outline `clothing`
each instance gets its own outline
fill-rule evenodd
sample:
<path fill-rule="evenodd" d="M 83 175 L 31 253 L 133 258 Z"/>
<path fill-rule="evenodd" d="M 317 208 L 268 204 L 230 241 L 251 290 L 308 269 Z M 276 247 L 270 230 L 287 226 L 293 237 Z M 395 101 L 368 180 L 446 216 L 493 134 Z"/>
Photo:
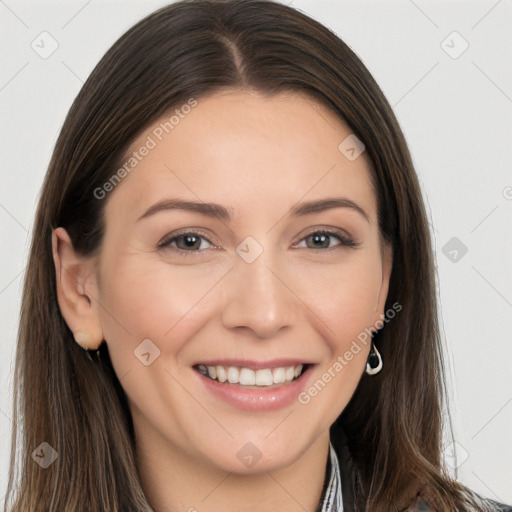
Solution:
<path fill-rule="evenodd" d="M 338 454 L 331 442 L 327 463 L 322 498 L 316 512 L 351 512 L 353 497 L 350 491 L 350 484 L 353 468 L 353 463 L 346 445 L 342 445 L 341 449 Z M 464 493 L 465 504 L 460 512 L 512 512 L 512 507 L 483 498 L 470 490 L 465 488 Z M 429 490 L 425 488 L 419 490 L 413 498 L 410 504 L 403 512 L 445 512 L 435 508 L 433 504 L 434 499 L 429 497 Z"/>
<path fill-rule="evenodd" d="M 341 485 L 339 463 L 335 450 L 332 444 L 330 442 L 329 458 L 328 456 L 326 471 L 326 477 L 324 483 L 324 488 L 322 494 L 322 499 L 316 512 L 343 512 L 342 490 Z"/>

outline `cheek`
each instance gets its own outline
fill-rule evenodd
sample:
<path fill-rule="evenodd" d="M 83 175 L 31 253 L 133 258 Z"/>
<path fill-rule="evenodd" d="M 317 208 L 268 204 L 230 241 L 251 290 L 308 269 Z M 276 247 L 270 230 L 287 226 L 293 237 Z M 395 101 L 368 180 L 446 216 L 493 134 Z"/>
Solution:
<path fill-rule="evenodd" d="M 322 418 L 323 425 L 327 428 L 333 423 L 349 402 L 363 374 L 369 352 L 371 339 L 369 329 L 374 326 L 378 295 L 381 284 L 380 261 L 369 258 L 346 267 L 339 266 L 332 275 L 323 274 L 319 271 L 315 281 L 321 287 L 316 287 L 317 292 L 313 293 L 311 288 L 306 302 L 310 307 L 317 331 L 321 332 L 324 341 L 328 348 L 322 361 L 310 383 L 297 399 L 312 413 Z"/>
<path fill-rule="evenodd" d="M 340 265 L 327 272 L 323 269 L 319 268 L 300 279 L 300 293 L 305 303 L 317 317 L 317 324 L 332 350 L 338 353 L 346 350 L 346 346 L 362 332 L 367 328 L 372 327 L 377 317 L 378 298 L 382 280 L 380 259 L 370 256 L 361 258 L 348 265 Z"/>
<path fill-rule="evenodd" d="M 153 261 L 135 257 L 114 261 L 109 267 L 116 270 L 112 272 L 105 272 L 102 280 L 101 309 L 100 314 L 105 337 L 108 343 L 112 358 L 120 358 L 119 351 L 133 356 L 133 350 L 145 339 L 150 339 L 164 355 L 171 350 L 176 355 L 185 341 L 201 323 L 199 319 L 204 315 L 209 302 L 207 297 L 223 274 L 221 269 L 200 270 L 193 265 L 172 268 L 155 259 Z"/>

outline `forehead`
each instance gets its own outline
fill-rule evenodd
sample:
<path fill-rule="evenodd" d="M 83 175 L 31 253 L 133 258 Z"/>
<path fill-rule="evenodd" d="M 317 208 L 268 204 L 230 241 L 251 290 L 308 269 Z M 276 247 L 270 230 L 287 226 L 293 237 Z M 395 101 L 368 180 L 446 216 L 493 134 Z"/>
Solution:
<path fill-rule="evenodd" d="M 266 97 L 254 92 L 228 91 L 220 92 L 177 106 L 143 131 L 131 145 L 124 158 L 125 176 L 112 192 L 107 209 L 123 205 L 125 213 L 139 212 L 150 203 L 161 199 L 166 195 L 183 195 L 191 199 L 224 202 L 229 209 L 264 207 L 271 203 L 292 204 L 307 194 L 309 198 L 335 192 L 352 195 L 354 199 L 366 202 L 367 211 L 372 215 L 374 209 L 373 192 L 369 167 L 364 152 L 358 159 L 349 159 L 344 151 L 345 141 L 353 135 L 349 127 L 329 109 L 307 96 L 296 93 L 286 93 Z M 266 203 L 251 204 L 251 197 L 260 202 L 263 197 Z"/>

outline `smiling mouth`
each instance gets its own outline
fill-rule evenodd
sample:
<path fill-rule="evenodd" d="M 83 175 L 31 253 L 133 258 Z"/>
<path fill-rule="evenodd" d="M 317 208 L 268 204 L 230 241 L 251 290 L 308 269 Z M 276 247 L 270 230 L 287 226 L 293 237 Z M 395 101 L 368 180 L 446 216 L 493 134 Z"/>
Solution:
<path fill-rule="evenodd" d="M 193 368 L 207 378 L 220 382 L 250 388 L 269 388 L 289 383 L 294 381 L 301 377 L 304 373 L 311 365 L 307 364 L 302 364 L 291 366 L 259 369 L 255 370 L 248 368 L 231 366 L 227 367 L 219 365 L 213 366 L 209 366 L 202 364 L 198 364 Z"/>

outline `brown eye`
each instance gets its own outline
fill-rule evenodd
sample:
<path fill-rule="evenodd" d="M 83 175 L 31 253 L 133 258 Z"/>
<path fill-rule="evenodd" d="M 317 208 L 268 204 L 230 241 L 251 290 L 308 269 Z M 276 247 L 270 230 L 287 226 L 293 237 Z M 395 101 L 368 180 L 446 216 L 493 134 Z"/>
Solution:
<path fill-rule="evenodd" d="M 185 249 L 183 250 L 192 249 L 199 249 L 201 244 L 201 237 L 191 234 L 187 234 L 185 235 L 181 235 L 175 238 L 176 246 L 180 249 Z"/>
<path fill-rule="evenodd" d="M 200 234 L 193 232 L 182 232 L 184 233 L 170 235 L 161 241 L 158 246 L 161 249 L 167 249 L 188 252 L 201 252 L 199 251 L 207 248 L 212 245 L 210 241 Z"/>
<path fill-rule="evenodd" d="M 315 249 L 331 249 L 338 246 L 356 247 L 358 244 L 340 232 L 336 231 L 329 231 L 324 230 L 312 232 L 301 240 L 306 242 L 306 248 Z M 333 240 L 338 242 L 333 245 Z"/>

